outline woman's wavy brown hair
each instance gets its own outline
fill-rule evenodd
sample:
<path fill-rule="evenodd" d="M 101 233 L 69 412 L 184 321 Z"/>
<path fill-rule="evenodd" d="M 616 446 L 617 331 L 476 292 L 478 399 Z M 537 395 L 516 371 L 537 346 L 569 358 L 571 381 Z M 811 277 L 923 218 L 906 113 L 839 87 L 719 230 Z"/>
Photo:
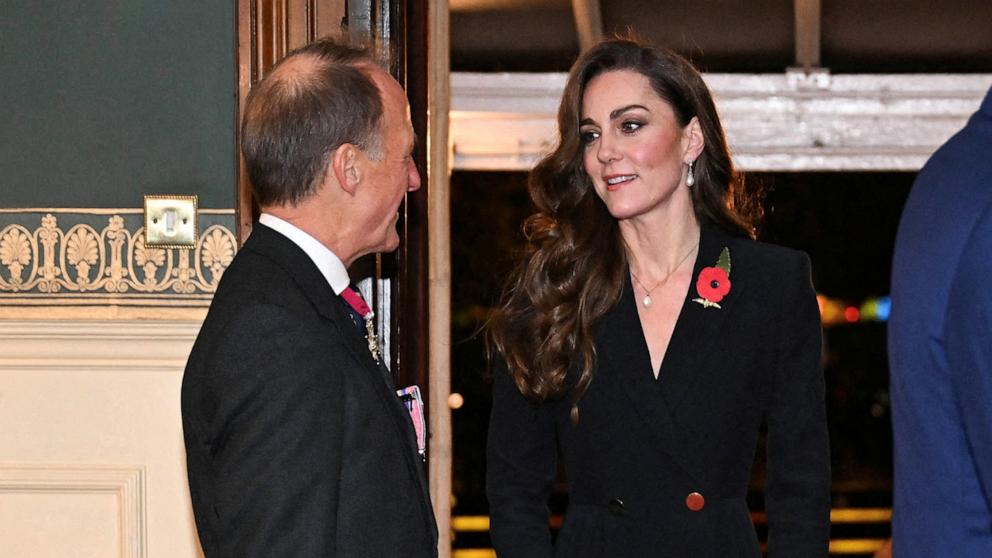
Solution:
<path fill-rule="evenodd" d="M 725 137 L 709 92 L 699 73 L 687 60 L 669 51 L 650 47 L 630 39 L 605 40 L 584 53 L 571 68 L 558 113 L 559 142 L 553 152 L 540 161 L 530 174 L 528 188 L 537 212 L 525 220 L 523 228 L 527 246 L 523 259 L 510 277 L 499 306 L 490 319 L 488 334 L 490 354 L 500 353 L 519 391 L 530 400 L 539 401 L 563 397 L 572 383 L 572 421 L 578 421 L 578 402 L 592 379 L 596 356 L 593 341 L 593 326 L 599 318 L 618 302 L 624 285 L 627 259 L 618 224 L 598 197 L 583 167 L 579 128 L 584 90 L 593 78 L 608 71 L 631 70 L 648 78 L 655 92 L 671 106 L 681 127 L 697 116 L 704 139 L 704 149 L 695 162 L 695 184 L 691 190 L 694 210 L 700 222 L 711 223 L 733 234 L 753 237 L 754 225 L 760 217 L 760 202 L 745 192 L 740 179 L 735 175 Z M 579 375 L 575 381 L 566 380 L 572 368 Z"/>

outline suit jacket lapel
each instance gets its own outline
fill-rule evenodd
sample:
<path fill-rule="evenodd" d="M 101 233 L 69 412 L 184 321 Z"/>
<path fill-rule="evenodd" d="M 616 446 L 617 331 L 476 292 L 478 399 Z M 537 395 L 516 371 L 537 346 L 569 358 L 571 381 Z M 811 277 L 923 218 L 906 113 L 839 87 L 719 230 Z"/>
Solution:
<path fill-rule="evenodd" d="M 371 357 L 363 334 L 355 327 L 342 299 L 334 293 L 327 281 L 304 251 L 279 233 L 257 222 L 255 228 L 245 247 L 263 254 L 287 270 L 301 291 L 311 302 L 316 312 L 333 324 L 341 338 L 352 341 L 345 344 L 356 360 L 377 377 L 383 377 L 383 372 Z M 393 386 L 387 385 L 391 392 Z"/>
<path fill-rule="evenodd" d="M 365 338 L 356 328 L 341 299 L 335 294 L 327 281 L 304 251 L 283 235 L 257 222 L 244 248 L 265 255 L 287 270 L 301 291 L 311 302 L 316 311 L 334 327 L 341 338 L 348 341 L 343 344 L 365 371 L 376 393 L 394 420 L 398 435 L 407 447 L 409 465 L 417 471 L 416 476 L 426 498 L 429 498 L 425 483 L 415 456 L 418 455 L 415 433 L 408 412 L 396 395 L 393 386 L 387 383 L 386 371 L 374 361 L 368 350 Z"/>
<path fill-rule="evenodd" d="M 304 251 L 283 235 L 260 223 L 255 223 L 252 233 L 243 249 L 260 253 L 285 269 L 291 276 L 301 292 L 309 299 L 318 313 L 327 319 L 337 322 L 342 318 L 350 320 L 327 281 Z"/>

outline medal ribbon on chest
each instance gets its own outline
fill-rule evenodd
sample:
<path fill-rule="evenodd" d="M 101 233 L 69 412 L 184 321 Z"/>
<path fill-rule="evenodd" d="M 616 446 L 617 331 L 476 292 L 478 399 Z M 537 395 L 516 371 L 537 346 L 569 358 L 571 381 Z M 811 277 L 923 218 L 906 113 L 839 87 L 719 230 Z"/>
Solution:
<path fill-rule="evenodd" d="M 368 349 L 371 355 L 377 364 L 380 362 L 380 353 L 378 341 L 375 330 L 374 313 L 359 293 L 348 287 L 343 290 L 340 295 L 351 308 L 359 315 L 363 318 L 366 331 L 365 335 L 368 343 Z"/>

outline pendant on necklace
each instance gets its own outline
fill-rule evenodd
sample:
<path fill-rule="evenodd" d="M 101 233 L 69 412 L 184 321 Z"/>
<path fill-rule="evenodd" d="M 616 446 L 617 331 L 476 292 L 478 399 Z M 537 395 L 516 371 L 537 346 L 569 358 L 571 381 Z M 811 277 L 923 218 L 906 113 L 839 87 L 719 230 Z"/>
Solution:
<path fill-rule="evenodd" d="M 647 294 L 642 300 L 643 305 L 646 307 L 650 307 L 652 304 L 652 299 L 650 295 L 651 294 Z"/>

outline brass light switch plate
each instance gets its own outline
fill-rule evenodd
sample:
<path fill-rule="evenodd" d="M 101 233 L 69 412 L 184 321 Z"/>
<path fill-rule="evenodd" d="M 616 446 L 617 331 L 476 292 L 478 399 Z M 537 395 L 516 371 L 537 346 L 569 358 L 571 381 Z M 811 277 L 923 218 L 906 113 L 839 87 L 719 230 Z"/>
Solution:
<path fill-rule="evenodd" d="M 145 195 L 144 203 L 145 245 L 166 248 L 195 248 L 197 237 L 197 196 L 181 196 Z"/>

